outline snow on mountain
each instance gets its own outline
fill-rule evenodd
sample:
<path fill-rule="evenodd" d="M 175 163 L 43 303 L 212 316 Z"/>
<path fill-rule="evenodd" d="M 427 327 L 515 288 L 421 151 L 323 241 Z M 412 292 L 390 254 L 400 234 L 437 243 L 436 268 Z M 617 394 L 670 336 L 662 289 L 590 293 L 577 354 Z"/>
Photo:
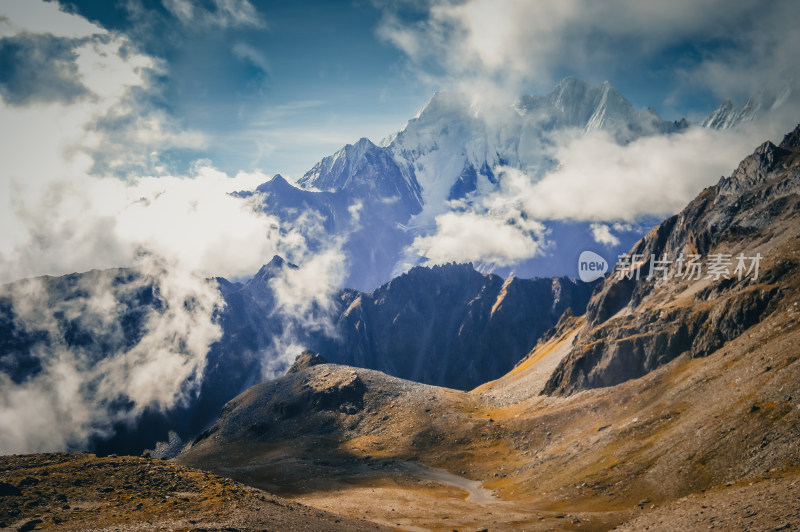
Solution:
<path fill-rule="evenodd" d="M 410 211 L 419 210 L 421 199 L 420 188 L 413 176 L 405 176 L 387 149 L 375 145 L 368 138 L 363 138 L 354 144 L 349 144 L 331 156 L 324 158 L 299 180 L 298 184 L 305 188 L 314 188 L 326 191 L 345 191 L 355 197 L 392 199 L 396 198 Z"/>
<path fill-rule="evenodd" d="M 292 222 L 304 208 L 321 215 L 327 235 L 344 236 L 350 271 L 347 286 L 364 290 L 372 289 L 423 260 L 410 245 L 415 238 L 435 232 L 437 216 L 479 204 L 502 186 L 496 173 L 501 166 L 521 170 L 534 181 L 559 164 L 552 155 L 559 136 L 568 131 L 579 134 L 603 130 L 622 145 L 643 136 L 669 133 L 688 127 L 686 122 L 663 121 L 653 109 L 635 109 L 608 81 L 596 86 L 568 77 L 545 96 L 526 95 L 513 104 L 473 100 L 465 94 L 438 91 L 420 113 L 400 131 L 376 145 L 365 137 L 319 162 L 299 180 L 297 187 L 284 182 L 261 185 L 258 190 L 265 195 L 264 208 Z M 575 275 L 569 268 L 576 249 L 596 244 L 588 222 L 579 227 L 554 222 L 548 237 L 554 241 L 548 261 L 534 261 L 522 267 L 508 270 L 520 275 Z M 619 250 L 629 245 L 641 235 L 634 231 L 619 242 Z"/>
<path fill-rule="evenodd" d="M 621 143 L 629 142 L 641 136 L 673 132 L 688 126 L 685 122 L 664 121 L 652 109 L 638 110 L 609 83 L 593 86 L 574 78 L 566 78 L 546 96 L 524 96 L 514 105 L 491 105 L 472 103 L 464 94 L 437 93 L 417 118 L 410 120 L 405 128 L 387 146 L 408 178 L 415 178 L 422 190 L 423 204 L 422 211 L 411 224 L 421 229 L 429 228 L 436 216 L 448 210 L 447 201 L 473 194 L 479 198 L 497 187 L 498 181 L 493 170 L 499 166 L 519 168 L 535 179 L 557 164 L 550 156 L 553 135 L 569 128 L 577 128 L 586 132 L 601 130 L 608 132 Z"/>
<path fill-rule="evenodd" d="M 779 109 L 794 96 L 794 92 L 790 84 L 787 84 L 777 91 L 762 90 L 754 97 L 749 99 L 741 108 L 737 108 L 730 99 L 725 99 L 719 107 L 710 115 L 700 122 L 700 126 L 721 130 L 731 129 L 741 124 L 755 121 L 763 117 L 768 113 Z"/>
<path fill-rule="evenodd" d="M 598 86 L 593 86 L 571 77 L 563 80 L 555 89 L 545 96 L 523 96 L 517 107 L 523 115 L 529 118 L 528 123 L 540 129 L 551 130 L 567 127 L 578 127 L 587 132 L 599 130 L 610 131 L 619 142 L 629 142 L 643 135 L 674 132 L 689 125 L 684 121 L 672 122 L 662 120 L 653 109 L 638 110 L 607 81 Z"/>

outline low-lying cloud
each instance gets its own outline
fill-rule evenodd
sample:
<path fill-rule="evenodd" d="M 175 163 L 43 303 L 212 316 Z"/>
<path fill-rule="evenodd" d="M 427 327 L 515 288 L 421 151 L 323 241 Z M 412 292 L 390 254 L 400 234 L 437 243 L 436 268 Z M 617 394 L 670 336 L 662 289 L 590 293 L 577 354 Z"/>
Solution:
<path fill-rule="evenodd" d="M 450 262 L 478 262 L 481 269 L 493 269 L 497 267 L 512 265 L 522 260 L 535 256 L 545 245 L 545 226 L 541 223 L 526 217 L 515 207 L 484 212 L 472 211 L 452 211 L 436 217 L 436 228 L 432 235 L 416 237 L 411 246 L 430 263 L 439 264 Z"/>
<path fill-rule="evenodd" d="M 203 378 L 209 346 L 221 336 L 215 316 L 223 303 L 216 283 L 207 281 L 209 276 L 249 277 L 276 253 L 304 267 L 275 286 L 283 314 L 296 313 L 305 326 L 325 327 L 326 296 L 341 264 L 332 248 L 317 256 L 309 250 L 306 238 L 309 227 L 288 227 L 264 212 L 257 195 L 245 199 L 233 192 L 253 189 L 268 178 L 260 172 L 230 176 L 215 169 L 210 161 L 197 161 L 186 174 L 175 174 L 170 164 L 170 150 L 203 148 L 206 138 L 185 128 L 156 104 L 162 63 L 138 50 L 127 38 L 58 9 L 56 4 L 12 1 L 0 25 L 0 54 L 24 41 L 24 53 L 59 62 L 59 81 L 81 89 L 57 97 L 41 91 L 33 98 L 20 98 L 18 89 L 31 81 L 22 70 L 12 79 L 5 79 L 0 95 L 0 269 L 0 283 L 29 279 L 1 287 L 16 328 L 40 335 L 28 357 L 38 362 L 20 374 L 0 370 L 0 453 L 84 449 L 93 438 L 108 436 L 116 423 L 134 423 L 145 410 L 165 411 L 191 400 Z M 212 10 L 196 9 L 186 16 L 202 23 L 247 26 L 261 25 L 248 1 L 216 1 Z M 62 294 L 64 280 L 30 278 L 117 267 L 129 268 L 131 279 L 115 282 L 115 270 L 88 272 L 69 299 Z M 141 296 L 140 291 L 154 295 L 150 304 L 141 304 L 138 333 L 132 334 L 129 302 Z M 0 369 L 14 363 L 14 353 L 0 353 Z M 301 298 L 309 297 L 311 308 L 304 307 Z M 171 3 L 178 10 L 186 2 Z"/>
<path fill-rule="evenodd" d="M 35 359 L 38 367 L 16 377 L 0 373 L 0 454 L 86 448 L 92 438 L 109 436 L 115 423 L 133 424 L 145 409 L 164 411 L 187 402 L 201 383 L 208 348 L 222 333 L 213 316 L 223 303 L 215 284 L 149 255 L 141 255 L 134 270 L 114 270 L 96 271 L 69 280 L 29 279 L 1 287 L 0 296 L 11 312 L 5 316 L 4 327 L 13 327 L 15 335 L 33 339 L 27 355 Z"/>
<path fill-rule="evenodd" d="M 680 210 L 706 186 L 713 184 L 723 175 L 729 175 L 739 161 L 755 147 L 750 134 L 693 127 L 679 134 L 644 137 L 625 145 L 618 144 L 606 133 L 601 130 L 561 140 L 553 155 L 560 165 L 538 180 L 511 168 L 503 169 L 503 186 L 500 194 L 519 198 L 525 212 L 537 219 L 565 219 L 587 221 L 631 221 L 643 216 L 669 216 Z"/>
<path fill-rule="evenodd" d="M 329 247 L 305 258 L 298 268 L 284 267 L 270 280 L 269 285 L 275 299 L 274 317 L 279 317 L 283 325 L 282 333 L 274 337 L 269 350 L 262 355 L 262 379 L 271 379 L 283 374 L 294 361 L 308 346 L 303 342 L 309 335 L 333 338 L 338 336 L 335 320 L 338 313 L 336 297 L 343 282 L 347 271 L 346 259 L 339 242 L 333 242 Z"/>

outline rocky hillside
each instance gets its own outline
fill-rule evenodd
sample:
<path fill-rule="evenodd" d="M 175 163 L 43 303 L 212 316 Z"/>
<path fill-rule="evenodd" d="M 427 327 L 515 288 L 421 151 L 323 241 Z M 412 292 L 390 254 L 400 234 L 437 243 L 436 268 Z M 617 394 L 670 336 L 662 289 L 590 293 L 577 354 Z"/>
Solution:
<path fill-rule="evenodd" d="M 208 473 L 159 460 L 130 457 L 100 457 L 83 453 L 56 453 L 33 455 L 0 457 L 0 528 L 9 528 L 21 531 L 52 529 L 81 531 L 92 530 L 270 530 L 303 531 L 311 530 L 364 531 L 388 530 L 374 524 L 310 508 Z"/>
<path fill-rule="evenodd" d="M 555 372 L 545 388 L 545 393 L 573 393 L 582 389 L 613 385 L 642 375 L 685 353 L 693 357 L 709 355 L 786 305 L 785 292 L 797 282 L 800 261 L 792 249 L 800 230 L 800 129 L 786 135 L 779 147 L 767 141 L 742 162 L 733 174 L 705 190 L 680 213 L 668 219 L 652 230 L 629 252 L 630 262 L 640 263 L 608 277 L 592 298 L 588 306 L 586 324 L 577 337 L 569 355 Z M 703 268 L 698 276 L 691 272 L 687 261 L 694 255 Z M 714 272 L 714 261 L 720 265 L 718 274 Z"/>
<path fill-rule="evenodd" d="M 508 374 L 468 392 L 404 381 L 378 372 L 325 363 L 318 357 L 306 354 L 285 377 L 255 386 L 226 405 L 218 421 L 178 457 L 179 462 L 218 472 L 312 505 L 404 529 L 641 530 L 671 530 L 675 524 L 691 529 L 791 530 L 800 526 L 797 504 L 800 481 L 800 355 L 800 286 L 795 268 L 800 250 L 800 217 L 795 190 L 799 131 L 793 133 L 778 147 L 766 143 L 730 177 L 705 192 L 682 213 L 651 232 L 634 250 L 725 252 L 763 255 L 758 280 L 712 279 L 653 281 L 626 282 L 608 278 L 594 295 L 586 316 L 566 317 Z"/>
<path fill-rule="evenodd" d="M 276 340 L 291 329 L 294 341 L 323 354 L 334 362 L 384 371 L 394 376 L 466 390 L 505 373 L 530 351 L 544 331 L 553 326 L 568 307 L 575 314 L 583 314 L 593 286 L 563 278 L 527 280 L 480 274 L 467 264 L 415 269 L 369 294 L 345 289 L 335 295 L 330 313 L 320 313 L 321 318 L 330 321 L 333 333 L 304 325 L 306 317 L 279 312 L 272 281 L 295 267 L 277 256 L 246 282 L 238 283 L 219 278 L 210 281 L 218 287 L 224 305 L 215 314 L 222 333 L 197 363 L 203 379 L 185 383 L 185 399 L 167 407 L 149 406 L 136 414 L 136 424 L 126 414 L 129 404 L 106 401 L 108 418 L 92 438 L 91 449 L 100 453 L 139 453 L 169 439 L 193 437 L 215 419 L 223 405 L 242 391 L 264 379 L 265 370 L 283 354 L 276 349 Z M 75 353 L 71 368 L 81 376 L 93 371 L 103 379 L 102 365 L 131 351 L 168 308 L 156 280 L 131 270 L 119 269 L 21 281 L 0 287 L 0 379 L 7 379 L 7 390 L 22 390 L 43 373 L 43 363 L 53 367 L 57 352 Z M 98 401 L 90 386 L 78 390 L 87 402 Z M 69 449 L 82 449 L 79 443 L 66 442 Z"/>
<path fill-rule="evenodd" d="M 469 265 L 452 264 L 429 268 L 417 267 L 370 293 L 349 293 L 343 297 L 343 310 L 338 320 L 341 337 L 330 351 L 321 351 L 331 360 L 338 363 L 384 371 L 390 375 L 418 382 L 460 389 L 470 389 L 504 374 L 529 352 L 543 333 L 552 327 L 567 309 L 576 314 L 583 314 L 593 286 L 563 277 L 551 279 L 503 279 L 495 275 L 481 275 Z"/>

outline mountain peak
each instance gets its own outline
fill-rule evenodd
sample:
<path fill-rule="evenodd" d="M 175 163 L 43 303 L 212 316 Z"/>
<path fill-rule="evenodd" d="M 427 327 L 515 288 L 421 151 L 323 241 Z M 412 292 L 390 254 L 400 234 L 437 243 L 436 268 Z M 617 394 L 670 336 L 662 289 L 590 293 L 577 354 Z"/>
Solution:
<path fill-rule="evenodd" d="M 787 133 L 782 141 L 779 146 L 785 149 L 800 148 L 800 123 L 792 132 Z"/>
<path fill-rule="evenodd" d="M 574 88 L 588 88 L 590 84 L 573 76 L 567 76 L 560 81 L 555 87 L 554 91 L 558 91 L 563 90 Z"/>
<path fill-rule="evenodd" d="M 354 147 L 363 148 L 377 147 L 371 140 L 366 137 L 362 137 L 353 145 Z"/>
<path fill-rule="evenodd" d="M 255 190 L 262 193 L 274 192 L 276 190 L 282 190 L 288 188 L 295 188 L 292 184 L 280 174 L 275 174 L 270 180 L 260 185 Z"/>
<path fill-rule="evenodd" d="M 376 146 L 372 141 L 365 137 L 360 139 L 354 144 L 348 144 L 333 155 L 324 158 L 299 180 L 299 184 L 304 187 L 313 187 L 326 191 L 343 191 L 351 197 L 379 201 L 386 200 L 385 204 L 399 202 L 411 213 L 419 212 L 420 205 L 419 196 L 419 185 L 411 178 L 407 179 L 392 156 L 389 148 Z"/>
<path fill-rule="evenodd" d="M 796 99 L 796 91 L 791 82 L 787 82 L 783 85 L 772 89 L 763 88 L 755 95 L 747 100 L 740 109 L 729 99 L 725 99 L 713 113 L 700 122 L 701 126 L 717 129 L 730 129 L 742 123 L 755 121 L 765 115 L 783 107 L 789 99 Z"/>
<path fill-rule="evenodd" d="M 332 155 L 324 158 L 300 179 L 298 183 L 302 186 L 312 186 L 322 190 L 339 189 L 344 188 L 358 165 L 368 153 L 375 153 L 383 150 L 366 137 L 363 137 L 353 144 L 348 144 Z"/>
<path fill-rule="evenodd" d="M 262 266 L 250 282 L 254 282 L 257 281 L 263 283 L 267 282 L 272 278 L 276 277 L 284 268 L 297 269 L 297 266 L 288 262 L 276 254 L 268 263 Z"/>
<path fill-rule="evenodd" d="M 469 98 L 465 94 L 457 92 L 441 91 L 436 91 L 418 116 L 418 119 L 423 120 L 432 116 L 450 115 L 454 113 L 459 115 L 469 108 Z"/>
<path fill-rule="evenodd" d="M 297 373 L 307 368 L 318 365 L 328 363 L 328 361 L 322 356 L 310 350 L 305 350 L 297 357 L 292 365 L 287 372 L 287 375 Z"/>

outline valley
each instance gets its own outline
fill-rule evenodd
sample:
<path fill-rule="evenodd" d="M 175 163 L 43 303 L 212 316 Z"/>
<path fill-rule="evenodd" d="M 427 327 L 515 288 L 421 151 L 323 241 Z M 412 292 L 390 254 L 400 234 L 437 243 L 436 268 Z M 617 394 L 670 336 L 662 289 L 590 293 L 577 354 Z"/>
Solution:
<path fill-rule="evenodd" d="M 450 0 L 257 2 L 253 0 L 0 0 L 0 531 L 453 532 L 800 531 L 800 61 L 800 11 L 792 0 L 726 2 Z"/>
<path fill-rule="evenodd" d="M 371 519 L 389 526 L 442 530 L 461 528 L 608 530 L 615 527 L 664 526 L 674 512 L 685 523 L 742 523 L 753 529 L 790 529 L 796 525 L 800 501 L 794 487 L 800 478 L 798 427 L 800 312 L 798 205 L 797 182 L 800 161 L 799 128 L 778 147 L 766 143 L 716 188 L 710 188 L 680 214 L 651 231 L 638 246 L 706 246 L 702 252 L 755 245 L 765 258 L 758 282 L 703 279 L 698 281 L 639 282 L 626 292 L 612 275 L 593 293 L 586 316 L 566 318 L 509 374 L 467 392 L 403 381 L 378 372 L 329 364 L 309 352 L 284 377 L 254 387 L 227 404 L 218 422 L 176 458 L 178 462 L 210 470 L 328 510 Z M 758 220 L 757 212 L 764 212 L 756 241 L 737 230 L 736 219 Z M 671 322 L 687 314 L 699 327 L 658 340 L 659 331 L 678 330 Z M 720 203 L 739 206 L 723 227 L 719 225 Z M 584 377 L 600 370 L 613 382 L 601 385 Z M 685 334 L 683 348 L 668 349 L 675 335 Z M 602 341 L 602 358 L 587 358 Z M 768 305 L 749 310 L 762 297 L 768 297 Z M 637 353 L 646 353 L 648 362 L 637 362 Z M 707 219 L 718 220 L 709 234 Z M 641 348 L 630 350 L 631 342 L 640 342 Z"/>
<path fill-rule="evenodd" d="M 302 301 L 302 269 L 277 255 L 248 280 L 193 279 L 186 294 L 171 292 L 164 264 L 146 272 L 122 268 L 16 281 L 0 289 L 1 377 L 19 390 L 57 379 L 63 358 L 96 372 L 69 391 L 73 406 L 59 422 L 70 429 L 59 446 L 96 451 L 0 457 L 0 524 L 20 530 L 55 527 L 77 530 L 114 528 L 336 530 L 622 530 L 696 528 L 787 530 L 800 528 L 800 199 L 800 125 L 777 145 L 766 141 L 715 185 L 705 188 L 686 208 L 647 231 L 603 278 L 588 284 L 565 277 L 523 279 L 479 272 L 472 263 L 416 266 L 369 292 L 343 287 Z M 401 149 L 413 131 L 452 113 L 463 114 L 463 103 L 452 95 L 440 95 L 386 148 L 362 141 L 319 163 L 300 184 L 331 190 L 299 189 L 278 177 L 256 190 L 266 207 L 289 218 L 315 209 L 334 234 L 354 198 L 404 197 L 390 210 L 376 206 L 387 231 L 425 212 L 425 190 L 394 157 L 424 157 L 415 149 Z M 628 122 L 669 130 L 682 127 L 635 110 L 607 84 L 599 90 L 568 79 L 543 101 L 526 99 L 526 113 L 542 105 L 560 110 L 559 97 L 579 91 L 596 112 L 573 119 L 589 128 L 612 127 L 624 143 L 647 131 L 593 119 L 611 108 Z M 184 365 L 188 379 L 160 385 L 173 406 L 159 409 L 142 380 L 157 374 L 155 358 L 146 364 L 127 397 L 114 389 L 114 371 L 146 356 L 142 346 L 162 342 L 161 336 L 175 344 L 172 362 Z M 22 426 L 1 437 L 47 447 L 48 429 L 40 425 L 30 436 Z M 208 347 L 188 343 L 187 323 L 195 327 Z M 288 346 L 307 348 L 292 361 Z M 367 279 L 381 279 L 372 262 Z M 147 393 L 141 403 L 132 399 L 139 390 Z M 717 116 L 720 127 L 735 119 Z"/>

